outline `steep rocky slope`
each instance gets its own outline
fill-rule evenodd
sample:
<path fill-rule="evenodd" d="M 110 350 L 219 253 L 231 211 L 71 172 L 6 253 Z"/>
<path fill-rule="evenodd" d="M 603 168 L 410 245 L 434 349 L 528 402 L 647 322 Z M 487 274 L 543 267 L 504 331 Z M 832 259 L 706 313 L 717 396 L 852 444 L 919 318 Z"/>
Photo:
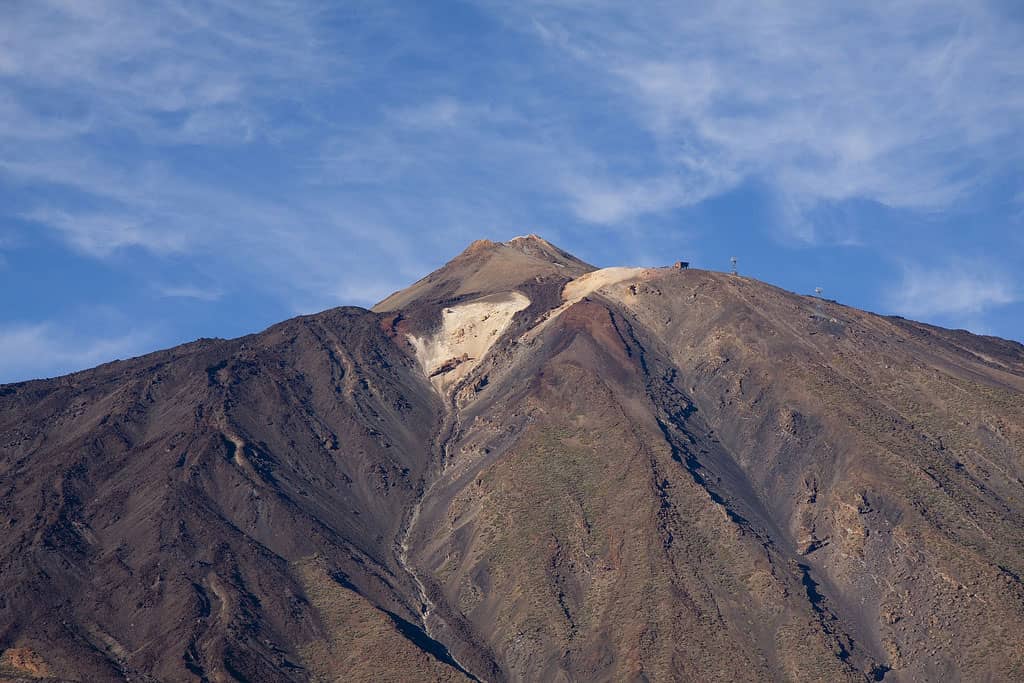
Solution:
<path fill-rule="evenodd" d="M 365 650 L 359 667 L 443 677 L 453 671 L 415 640 L 420 608 L 410 579 L 396 562 L 392 546 L 430 460 L 422 454 L 436 427 L 439 400 L 411 361 L 383 334 L 376 316 L 360 309 L 341 309 L 284 323 L 256 336 L 230 341 L 205 341 L 53 380 L 0 387 L 0 545 L 0 637 L 5 647 L 32 653 L 52 675 L 73 680 L 304 680 L 317 673 L 334 674 L 331 652 Z M 375 651 L 386 642 L 393 656 L 382 663 Z M 6 669 L 27 673 L 10 660 Z"/>
<path fill-rule="evenodd" d="M 698 270 L 593 268 L 533 235 L 503 243 L 476 242 L 447 266 L 369 310 L 346 308 L 293 320 L 237 341 L 208 340 L 58 379 L 0 386 L 0 677 L 77 680 L 887 680 L 1019 680 L 1024 678 L 1024 346 L 885 317 L 789 293 L 747 278 Z"/>

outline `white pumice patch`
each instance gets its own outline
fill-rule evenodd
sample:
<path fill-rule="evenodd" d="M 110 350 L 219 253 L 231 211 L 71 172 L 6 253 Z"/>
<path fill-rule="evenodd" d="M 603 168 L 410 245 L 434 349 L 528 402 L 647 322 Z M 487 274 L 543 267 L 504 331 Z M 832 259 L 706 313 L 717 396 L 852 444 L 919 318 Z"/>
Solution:
<path fill-rule="evenodd" d="M 519 292 L 513 291 L 491 295 L 472 301 L 443 309 L 440 329 L 432 337 L 409 337 L 422 368 L 436 388 L 442 392 L 451 387 L 476 367 L 505 331 L 516 313 L 530 306 L 530 299 Z"/>
<path fill-rule="evenodd" d="M 597 291 L 628 280 L 639 278 L 652 269 L 640 267 L 610 267 L 590 272 L 567 283 L 562 292 L 563 305 L 572 305 L 584 297 Z"/>
<path fill-rule="evenodd" d="M 522 342 L 532 342 L 547 325 L 567 309 L 589 295 L 599 291 L 606 294 L 614 295 L 615 286 L 629 281 L 636 280 L 656 271 L 656 269 L 640 267 L 610 267 L 589 272 L 567 283 L 564 287 L 562 293 L 562 304 L 558 307 L 547 312 L 540 322 L 522 335 Z"/>

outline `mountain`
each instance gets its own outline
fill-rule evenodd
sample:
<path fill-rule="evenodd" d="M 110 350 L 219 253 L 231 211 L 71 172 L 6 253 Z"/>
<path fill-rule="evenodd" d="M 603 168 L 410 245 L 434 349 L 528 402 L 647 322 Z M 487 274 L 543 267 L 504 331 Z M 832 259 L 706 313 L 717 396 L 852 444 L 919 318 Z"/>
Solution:
<path fill-rule="evenodd" d="M 479 241 L 439 270 L 369 310 L 345 307 L 290 320 L 239 340 L 205 340 L 59 378 L 0 386 L 0 680 L 262 681 L 425 680 L 961 681 L 1024 680 L 1024 347 L 1017 343 L 865 312 L 729 274 L 678 268 L 594 268 L 533 235 L 502 243 Z"/>

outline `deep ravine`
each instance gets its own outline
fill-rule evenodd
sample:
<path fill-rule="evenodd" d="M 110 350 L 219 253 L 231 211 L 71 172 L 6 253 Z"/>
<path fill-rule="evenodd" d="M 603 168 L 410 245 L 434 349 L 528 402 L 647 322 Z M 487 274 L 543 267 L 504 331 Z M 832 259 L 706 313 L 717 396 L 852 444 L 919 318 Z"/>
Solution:
<path fill-rule="evenodd" d="M 469 668 L 457 658 L 449 645 L 436 630 L 431 628 L 431 617 L 444 621 L 444 617 L 439 614 L 434 602 L 430 597 L 420 573 L 410 558 L 410 547 L 424 502 L 428 499 L 437 483 L 441 481 L 448 465 L 450 450 L 450 445 L 459 433 L 457 410 L 453 402 L 446 401 L 446 412 L 431 452 L 437 470 L 432 476 L 430 467 L 425 474 L 422 491 L 415 501 L 403 529 L 399 535 L 396 555 L 399 566 L 407 573 L 415 585 L 420 606 L 420 617 L 421 627 L 425 635 L 443 648 L 447 656 L 463 674 L 472 680 L 487 683 L 485 679 L 473 674 Z"/>

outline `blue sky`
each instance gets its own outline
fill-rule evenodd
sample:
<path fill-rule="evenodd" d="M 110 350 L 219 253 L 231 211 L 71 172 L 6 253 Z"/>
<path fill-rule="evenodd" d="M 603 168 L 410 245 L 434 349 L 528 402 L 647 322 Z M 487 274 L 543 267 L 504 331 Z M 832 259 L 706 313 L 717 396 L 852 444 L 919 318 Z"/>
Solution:
<path fill-rule="evenodd" d="M 801 293 L 823 286 L 826 296 L 866 309 L 1020 340 L 1024 338 L 1024 16 L 1020 3 L 897 0 L 853 3 L 787 2 L 623 2 L 598 0 L 424 2 L 336 2 L 8 0 L 0 24 L 0 382 L 54 375 L 206 336 L 230 337 L 254 331 L 287 317 L 343 304 L 368 305 L 433 270 L 477 238 L 505 239 L 533 231 L 596 265 L 657 265 L 684 258 L 701 267 L 724 270 L 735 254 L 743 272 Z"/>

